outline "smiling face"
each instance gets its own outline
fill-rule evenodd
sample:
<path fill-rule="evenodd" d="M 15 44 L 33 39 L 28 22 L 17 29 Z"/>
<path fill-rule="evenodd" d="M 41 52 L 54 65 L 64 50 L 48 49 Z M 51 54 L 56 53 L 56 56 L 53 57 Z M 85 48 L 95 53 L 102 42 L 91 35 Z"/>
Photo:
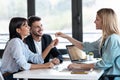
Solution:
<path fill-rule="evenodd" d="M 102 19 L 97 15 L 96 14 L 96 18 L 94 22 L 96 25 L 96 29 L 102 29 Z"/>
<path fill-rule="evenodd" d="M 28 26 L 27 21 L 21 25 L 21 27 L 16 29 L 17 33 L 18 32 L 22 38 L 23 39 L 27 36 L 29 35 L 29 31 L 30 27 Z"/>
<path fill-rule="evenodd" d="M 42 37 L 43 33 L 43 29 L 42 25 L 40 21 L 36 21 L 34 22 L 33 22 L 31 27 L 30 30 L 32 35 L 38 37 Z"/>

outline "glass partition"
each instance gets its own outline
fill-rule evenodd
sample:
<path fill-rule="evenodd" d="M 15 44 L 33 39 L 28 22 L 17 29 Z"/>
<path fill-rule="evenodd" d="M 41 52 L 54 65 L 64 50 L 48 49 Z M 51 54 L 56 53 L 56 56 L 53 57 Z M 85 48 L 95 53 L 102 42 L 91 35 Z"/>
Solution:
<path fill-rule="evenodd" d="M 35 0 L 36 2 L 35 1 L 36 6 L 35 11 L 36 11 L 36 15 L 42 18 L 42 22 L 44 30 L 44 33 L 50 34 L 54 40 L 54 37 L 55 39 L 54 33 L 57 33 L 55 32 L 60 31 L 67 34 L 71 35 L 72 31 L 71 28 L 72 30 L 72 24 L 71 20 L 72 22 L 71 7 L 71 0 Z M 59 48 L 63 48 L 61 49 L 65 48 L 66 45 L 71 44 L 68 41 L 62 38 L 59 38 L 59 42 L 60 42 L 57 47 Z"/>

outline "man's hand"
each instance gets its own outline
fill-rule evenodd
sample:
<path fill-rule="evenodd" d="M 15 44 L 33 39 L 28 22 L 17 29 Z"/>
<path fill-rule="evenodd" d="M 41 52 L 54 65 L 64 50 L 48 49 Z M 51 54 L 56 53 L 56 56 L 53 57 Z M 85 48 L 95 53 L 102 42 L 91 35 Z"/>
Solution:
<path fill-rule="evenodd" d="M 50 45 L 52 48 L 56 46 L 58 44 L 59 40 L 57 39 L 53 40 L 50 44 Z"/>
<path fill-rule="evenodd" d="M 49 63 L 45 63 L 46 68 L 53 68 L 54 66 L 55 65 L 51 62 L 47 62 Z"/>
<path fill-rule="evenodd" d="M 56 65 L 59 64 L 60 64 L 60 60 L 58 58 L 54 58 L 54 60 L 53 58 L 51 62 Z"/>

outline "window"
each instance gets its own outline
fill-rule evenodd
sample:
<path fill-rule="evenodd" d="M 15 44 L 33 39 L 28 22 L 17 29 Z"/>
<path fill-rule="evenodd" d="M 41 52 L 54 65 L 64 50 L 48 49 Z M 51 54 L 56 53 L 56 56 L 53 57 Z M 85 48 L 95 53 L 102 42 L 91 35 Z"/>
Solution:
<path fill-rule="evenodd" d="M 1 24 L 0 29 L 0 49 L 4 49 L 5 45 L 8 40 L 9 37 L 8 36 L 9 31 L 8 33 L 9 27 L 9 22 L 12 17 L 17 17 L 15 16 L 23 17 L 27 17 L 27 1 L 25 0 L 24 1 L 20 0 L 0 0 L 0 7 L 1 5 L 0 10 L 1 10 L 0 13 L 0 26 Z"/>
<path fill-rule="evenodd" d="M 83 31 L 83 41 L 90 41 L 90 42 L 95 40 L 101 36 L 101 32 L 100 30 L 96 30 L 94 22 L 97 10 L 98 10 L 101 8 L 106 7 L 113 8 L 117 14 L 119 20 L 120 18 L 119 14 L 120 12 L 119 8 L 119 3 L 120 1 L 118 0 L 117 1 L 111 0 L 108 1 L 108 0 L 30 0 L 32 1 L 30 2 L 35 1 L 35 14 L 36 15 L 42 18 L 42 22 L 44 27 L 44 33 L 48 33 L 52 35 L 53 39 L 55 38 L 54 33 L 58 31 L 60 31 L 70 35 L 71 37 L 72 35 L 72 30 L 74 34 L 75 32 L 75 36 L 73 33 L 73 36 L 79 38 L 79 36 L 81 41 L 82 35 L 82 29 Z M 0 25 L 1 23 L 0 32 L 0 49 L 3 49 L 7 40 L 8 40 L 8 25 L 11 18 L 15 16 L 27 17 L 28 15 L 26 14 L 30 12 L 27 12 L 27 8 L 29 8 L 29 10 L 33 10 L 32 13 L 34 10 L 28 7 L 27 6 L 27 1 L 31 1 L 29 0 L 24 0 L 26 1 L 18 0 L 1 0 L 0 3 L 1 7 L 0 8 L 1 12 L 0 13 Z M 68 40 L 61 38 L 59 38 L 60 44 L 56 47 L 64 49 L 66 45 L 71 44 Z M 82 14 L 82 19 L 84 20 L 79 23 L 75 23 L 72 27 L 72 22 L 77 22 L 76 16 L 80 13 L 79 12 L 83 13 Z M 78 11 L 81 10 L 81 1 L 82 1 L 82 10 L 83 11 Z M 74 14 L 72 18 L 72 9 L 74 9 L 73 14 Z M 82 24 L 83 21 L 83 28 L 82 25 L 78 25 L 78 24 Z M 71 2 L 75 4 L 73 6 L 71 3 Z M 75 8 L 70 8 L 73 7 Z M 71 19 L 74 18 L 73 20 Z M 91 37 L 92 34 L 92 39 Z M 79 17 L 81 17 L 80 15 Z M 120 21 L 119 22 L 120 24 Z"/>
<path fill-rule="evenodd" d="M 120 1 L 119 0 L 113 1 L 115 0 L 108 0 L 110 1 L 106 0 L 82 0 L 83 2 L 82 1 L 83 7 L 83 41 L 90 41 L 90 42 L 95 40 L 101 36 L 101 31 L 100 30 L 96 30 L 96 25 L 95 27 L 94 21 L 96 17 L 96 13 L 99 9 L 104 8 L 110 8 L 114 9 L 117 14 L 117 16 L 120 20 L 120 13 L 119 15 L 120 12 L 119 7 L 118 9 Z"/>
<path fill-rule="evenodd" d="M 72 31 L 71 28 L 72 30 L 72 22 L 70 21 L 72 21 L 71 17 L 72 19 L 71 10 L 71 0 L 34 0 L 36 1 L 35 4 L 36 4 L 35 9 L 36 13 L 35 11 L 36 14 L 34 14 L 42 18 L 42 22 L 44 30 L 44 34 L 45 33 L 51 34 L 53 39 L 55 39 L 54 33 L 60 31 L 67 34 L 71 35 Z M 62 38 L 59 39 L 60 43 L 57 47 L 59 48 L 63 48 L 61 49 L 65 48 L 66 45 L 71 44 L 68 41 Z"/>

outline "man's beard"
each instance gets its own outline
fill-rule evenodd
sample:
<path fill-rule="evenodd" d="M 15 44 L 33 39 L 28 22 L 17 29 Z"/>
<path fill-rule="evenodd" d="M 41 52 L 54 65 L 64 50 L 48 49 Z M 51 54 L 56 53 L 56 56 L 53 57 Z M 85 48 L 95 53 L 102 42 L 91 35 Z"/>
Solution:
<path fill-rule="evenodd" d="M 38 37 L 42 37 L 43 34 L 41 34 L 33 33 L 34 36 Z"/>

